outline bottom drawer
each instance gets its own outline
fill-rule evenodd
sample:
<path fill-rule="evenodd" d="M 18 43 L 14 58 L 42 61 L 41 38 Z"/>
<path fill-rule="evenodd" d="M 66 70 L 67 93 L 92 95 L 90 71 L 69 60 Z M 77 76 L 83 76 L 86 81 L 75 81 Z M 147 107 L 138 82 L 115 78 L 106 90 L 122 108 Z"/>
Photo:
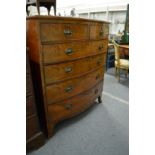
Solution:
<path fill-rule="evenodd" d="M 101 94 L 103 87 L 103 81 L 99 83 L 96 86 L 85 92 L 71 98 L 58 103 L 54 104 L 48 106 L 48 113 L 49 121 L 53 122 L 51 123 L 56 123 L 60 121 L 61 120 L 68 118 L 77 114 L 83 111 L 88 108 L 91 104 L 93 104 L 96 98 Z"/>

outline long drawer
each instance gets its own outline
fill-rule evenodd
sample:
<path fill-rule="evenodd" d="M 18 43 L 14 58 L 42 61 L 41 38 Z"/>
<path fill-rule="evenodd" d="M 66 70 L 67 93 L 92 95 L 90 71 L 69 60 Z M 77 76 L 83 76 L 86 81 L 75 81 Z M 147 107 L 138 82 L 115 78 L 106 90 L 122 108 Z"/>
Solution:
<path fill-rule="evenodd" d="M 77 61 L 75 61 L 63 63 L 58 64 L 48 65 L 44 67 L 45 78 L 45 82 L 46 84 L 50 84 L 56 82 L 66 79 L 72 78 L 76 76 L 79 76 L 93 70 L 95 70 L 95 68 L 102 66 L 105 64 L 105 54 L 106 53 L 95 56 L 81 59 Z"/>
<path fill-rule="evenodd" d="M 51 103 L 57 102 L 70 97 L 76 95 L 89 89 L 98 83 L 99 81 L 103 80 L 103 78 L 104 70 L 102 66 L 101 68 L 88 74 L 84 76 L 63 82 L 57 84 L 57 83 L 46 87 L 46 91 L 47 101 L 48 104 L 53 104 Z"/>
<path fill-rule="evenodd" d="M 68 23 L 70 24 L 58 23 L 41 23 L 40 25 L 41 41 L 44 42 L 55 42 L 66 41 L 83 40 L 87 40 L 89 38 L 89 34 L 88 25 L 86 24 L 75 24 Z"/>
<path fill-rule="evenodd" d="M 96 25 L 90 25 L 90 39 L 92 40 L 96 40 L 97 38 L 97 40 L 101 39 L 105 39 L 108 38 L 109 31 L 109 27 L 108 24 L 98 24 Z"/>
<path fill-rule="evenodd" d="M 87 108 L 92 104 L 93 104 L 95 99 L 101 94 L 103 87 L 103 82 L 100 82 L 94 87 L 90 89 L 90 90 L 76 96 L 66 100 L 63 100 L 63 101 L 56 104 L 48 105 L 48 113 L 49 119 L 50 121 L 55 123 L 59 121 L 70 117 L 79 113 L 83 111 Z"/>
<path fill-rule="evenodd" d="M 101 40 L 99 41 L 94 41 L 78 42 L 67 43 L 50 45 L 43 45 L 43 61 L 46 65 L 47 64 L 58 62 L 66 61 L 75 59 L 87 57 L 92 55 L 96 55 L 101 53 L 105 53 L 107 50 L 107 40 Z"/>

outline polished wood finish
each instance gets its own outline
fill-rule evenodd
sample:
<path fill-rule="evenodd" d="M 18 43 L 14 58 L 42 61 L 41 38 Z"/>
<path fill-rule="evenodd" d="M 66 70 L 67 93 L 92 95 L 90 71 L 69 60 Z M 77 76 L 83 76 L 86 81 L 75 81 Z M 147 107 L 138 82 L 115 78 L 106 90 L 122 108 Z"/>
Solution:
<path fill-rule="evenodd" d="M 38 148 L 40 146 L 44 144 L 44 137 L 43 133 L 40 128 L 37 112 L 36 107 L 35 99 L 34 95 L 32 82 L 31 77 L 31 72 L 29 64 L 28 56 L 27 54 L 26 71 L 26 145 L 27 151 L 29 151 L 33 149 Z"/>
<path fill-rule="evenodd" d="M 61 120 L 65 119 L 78 114 L 86 109 L 92 104 L 93 104 L 95 99 L 102 93 L 103 86 L 103 82 L 100 82 L 91 89 L 88 90 L 83 93 L 79 94 L 76 96 L 69 99 L 64 100 L 58 103 L 50 105 L 48 105 L 49 116 L 49 120 L 54 124 L 55 124 Z"/>
<path fill-rule="evenodd" d="M 94 40 L 98 39 L 96 40 L 107 38 L 109 33 L 109 28 L 107 23 L 97 24 L 99 23 L 95 24 L 94 24 L 90 26 L 90 39 Z"/>
<path fill-rule="evenodd" d="M 70 40 L 70 41 L 81 40 L 87 40 L 89 36 L 88 35 L 88 26 L 85 24 L 79 24 L 81 25 L 74 24 L 70 24 L 54 23 L 50 23 L 52 24 L 46 23 L 41 23 L 40 27 L 41 39 L 42 42 L 62 42 Z"/>
<path fill-rule="evenodd" d="M 47 84 L 51 84 L 56 82 L 60 82 L 60 81 L 72 78 L 89 72 L 96 69 L 97 68 L 104 65 L 105 63 L 105 54 L 101 54 L 103 55 L 98 55 L 91 57 L 90 57 L 83 59 L 78 60 L 71 62 L 59 63 L 61 64 L 48 65 L 44 67 L 45 83 Z M 83 67 L 80 67 L 81 65 Z M 80 63 L 80 66 L 79 65 Z"/>
<path fill-rule="evenodd" d="M 100 81 L 103 80 L 103 73 L 104 75 L 103 65 L 102 67 L 95 71 L 80 77 L 65 81 L 65 82 L 56 83 L 52 85 L 50 85 L 46 87 L 47 97 L 47 103 L 50 104 L 57 102 L 66 98 L 68 98 L 75 95 L 85 91 L 88 90 L 95 85 Z M 91 84 L 90 82 L 91 80 Z"/>
<path fill-rule="evenodd" d="M 91 20 L 79 18 L 63 17 L 36 16 L 32 17 L 27 17 L 27 44 L 30 48 L 29 52 L 31 63 L 32 69 L 33 79 L 35 86 L 35 91 L 38 101 L 41 107 L 39 112 L 40 116 L 46 122 L 43 124 L 47 130 L 47 136 L 50 137 L 53 135 L 53 130 L 55 125 L 60 121 L 74 116 L 80 113 L 85 110 L 93 104 L 96 98 L 101 102 L 102 91 L 103 87 L 104 74 L 104 70 L 108 40 L 108 34 L 109 26 L 107 22 L 95 20 Z"/>
<path fill-rule="evenodd" d="M 97 41 L 88 41 L 80 42 L 80 44 L 77 44 L 77 42 L 66 43 L 50 45 L 43 45 L 43 61 L 45 64 L 61 62 L 78 59 L 78 58 L 82 58 L 94 55 L 97 55 L 101 53 L 105 53 L 106 52 L 107 44 L 107 40 L 101 40 Z"/>
<path fill-rule="evenodd" d="M 118 45 L 119 47 L 121 57 L 124 58 L 128 57 L 129 60 L 129 45 Z"/>

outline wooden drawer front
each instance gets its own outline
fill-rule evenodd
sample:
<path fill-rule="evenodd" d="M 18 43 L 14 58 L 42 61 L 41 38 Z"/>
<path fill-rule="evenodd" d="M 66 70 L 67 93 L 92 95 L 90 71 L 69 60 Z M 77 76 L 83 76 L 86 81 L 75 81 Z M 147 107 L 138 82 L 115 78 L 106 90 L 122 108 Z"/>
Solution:
<path fill-rule="evenodd" d="M 40 131 L 39 128 L 38 120 L 36 116 L 32 116 L 34 117 L 28 118 L 26 120 L 26 139 L 30 138 L 31 137 L 39 131 Z"/>
<path fill-rule="evenodd" d="M 26 77 L 26 95 L 31 95 L 32 93 L 32 86 L 30 74 L 27 74 Z"/>
<path fill-rule="evenodd" d="M 108 38 L 109 31 L 109 27 L 108 24 L 99 24 L 97 25 L 91 25 L 90 28 L 90 39 L 94 40 L 97 39 L 103 39 Z"/>
<path fill-rule="evenodd" d="M 101 82 L 94 87 L 95 88 L 90 89 L 90 90 L 78 95 L 67 100 L 65 100 L 56 104 L 49 105 L 48 108 L 48 114 L 50 120 L 51 118 L 51 121 L 56 123 L 57 122 L 66 118 L 68 118 L 79 113 L 83 111 L 92 104 L 93 104 L 95 99 L 101 94 L 103 86 L 103 82 Z"/>
<path fill-rule="evenodd" d="M 47 99 L 47 103 L 49 104 L 60 101 L 62 100 L 78 94 L 91 88 L 95 85 L 100 81 L 104 79 L 103 78 L 104 71 L 102 66 L 101 68 L 84 76 L 70 80 L 68 80 L 64 82 L 56 84 L 50 85 L 52 86 L 47 86 L 46 89 Z"/>
<path fill-rule="evenodd" d="M 40 25 L 41 31 L 41 41 L 44 42 L 57 42 L 61 41 L 76 40 L 84 40 L 88 39 L 89 36 L 88 25 L 84 24 L 65 24 L 61 23 L 55 24 L 53 23 L 49 24 L 43 23 Z"/>
<path fill-rule="evenodd" d="M 68 62 L 59 64 L 49 65 L 44 67 L 45 75 L 45 80 L 46 84 L 50 84 L 56 82 L 66 79 L 73 78 L 71 77 L 82 75 L 80 74 L 84 74 L 90 71 L 95 69 L 96 68 L 104 65 L 105 63 L 105 54 L 101 54 L 96 56 L 90 57 L 83 59 L 81 59 L 77 61 Z"/>
<path fill-rule="evenodd" d="M 35 103 L 34 98 L 33 96 L 30 96 L 26 98 L 26 115 L 29 116 L 35 114 L 36 111 L 35 110 L 34 101 Z"/>
<path fill-rule="evenodd" d="M 107 40 L 103 40 L 99 41 L 83 42 L 77 42 L 62 44 L 48 45 L 44 45 L 43 48 L 43 62 L 48 64 L 49 63 L 61 62 L 64 61 L 76 59 L 86 57 L 97 54 L 106 52 L 107 50 Z"/>

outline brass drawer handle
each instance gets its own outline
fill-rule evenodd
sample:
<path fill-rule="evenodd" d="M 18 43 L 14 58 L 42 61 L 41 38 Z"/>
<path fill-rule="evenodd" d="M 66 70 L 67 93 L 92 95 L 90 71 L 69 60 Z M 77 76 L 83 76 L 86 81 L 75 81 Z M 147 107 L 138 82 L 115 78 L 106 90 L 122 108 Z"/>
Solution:
<path fill-rule="evenodd" d="M 70 48 L 69 48 L 65 51 L 66 55 L 71 55 L 73 52 L 74 51 Z"/>
<path fill-rule="evenodd" d="M 64 69 L 66 73 L 68 73 L 72 72 L 72 67 L 67 67 Z"/>
<path fill-rule="evenodd" d="M 72 104 L 66 104 L 65 107 L 68 111 L 69 110 L 72 108 Z"/>
<path fill-rule="evenodd" d="M 96 80 L 98 80 L 100 76 L 98 73 L 96 76 Z"/>
<path fill-rule="evenodd" d="M 96 89 L 94 93 L 97 94 L 98 93 L 98 89 Z"/>
<path fill-rule="evenodd" d="M 65 87 L 65 92 L 70 93 L 68 92 L 72 92 L 73 88 L 74 87 L 70 86 L 66 88 Z"/>
<path fill-rule="evenodd" d="M 100 45 L 98 49 L 99 49 L 99 51 L 103 49 L 103 45 L 104 44 Z"/>
<path fill-rule="evenodd" d="M 72 35 L 72 31 L 68 29 L 65 29 L 64 31 L 64 35 L 67 36 L 68 36 Z"/>

